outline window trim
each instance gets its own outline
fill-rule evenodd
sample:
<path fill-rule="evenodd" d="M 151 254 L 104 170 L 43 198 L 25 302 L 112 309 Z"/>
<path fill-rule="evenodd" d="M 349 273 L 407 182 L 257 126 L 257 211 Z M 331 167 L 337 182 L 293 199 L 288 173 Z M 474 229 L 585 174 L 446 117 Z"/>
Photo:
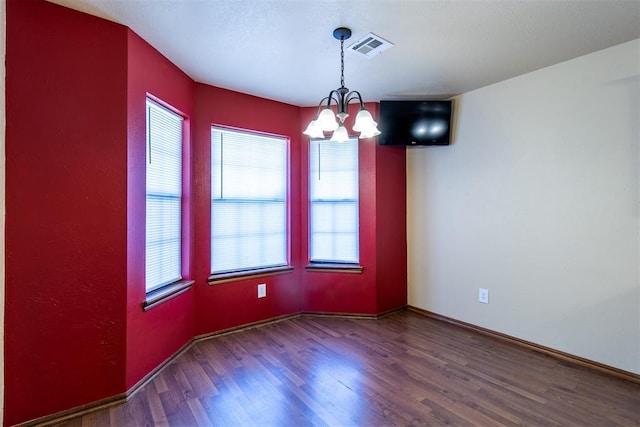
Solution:
<path fill-rule="evenodd" d="M 314 261 L 305 266 L 306 271 L 311 272 L 333 272 L 340 273 L 361 274 L 363 271 L 363 266 L 358 263 L 350 263 L 328 262 L 322 262 Z"/>
<path fill-rule="evenodd" d="M 159 305 L 168 300 L 178 296 L 190 290 L 195 282 L 194 280 L 179 280 L 179 281 L 164 285 L 161 287 L 156 288 L 146 293 L 146 297 L 142 304 L 143 311 L 147 311 L 156 306 Z"/>
<path fill-rule="evenodd" d="M 280 265 L 282 266 L 277 266 L 242 270 L 217 273 L 210 275 L 207 281 L 210 286 L 231 282 L 253 278 L 265 277 L 290 273 L 294 272 L 294 267 L 291 265 Z"/>

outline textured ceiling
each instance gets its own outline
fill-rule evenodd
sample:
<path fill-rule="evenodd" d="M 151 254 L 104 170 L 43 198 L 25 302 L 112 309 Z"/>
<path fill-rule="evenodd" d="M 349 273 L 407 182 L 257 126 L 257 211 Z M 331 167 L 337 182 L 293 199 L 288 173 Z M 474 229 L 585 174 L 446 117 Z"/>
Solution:
<path fill-rule="evenodd" d="M 301 106 L 316 105 L 323 96 L 340 85 L 340 65 L 339 42 L 332 37 L 333 28 L 344 26 L 351 28 L 353 35 L 345 46 L 371 32 L 393 43 L 394 47 L 370 59 L 351 53 L 345 53 L 345 82 L 347 87 L 360 91 L 367 102 L 383 99 L 443 97 L 468 91 L 640 37 L 640 0 L 465 0 L 83 0 L 51 0 L 57 3 L 120 23 L 129 27 L 197 81 Z"/>

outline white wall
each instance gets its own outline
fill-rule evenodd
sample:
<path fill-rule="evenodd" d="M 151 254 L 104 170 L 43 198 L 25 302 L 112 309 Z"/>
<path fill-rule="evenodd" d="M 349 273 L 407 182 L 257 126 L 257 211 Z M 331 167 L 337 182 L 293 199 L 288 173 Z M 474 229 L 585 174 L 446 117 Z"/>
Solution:
<path fill-rule="evenodd" d="M 0 225 L 0 425 L 3 425 L 4 401 L 4 296 L 5 288 L 4 277 L 5 279 L 4 268 L 5 256 L 4 247 L 5 235 L 4 237 L 5 197 L 5 92 L 5 63 L 6 5 L 6 1 L 0 1 L 0 35 L 0 50 L 2 54 L 0 64 L 0 170 L 0 212 L 2 216 L 2 221 Z"/>
<path fill-rule="evenodd" d="M 640 231 L 639 227 L 640 43 L 639 39 L 461 95 L 457 98 L 456 133 L 453 146 L 407 149 L 409 304 L 417 307 L 635 373 L 640 373 Z M 478 288 L 490 289 L 490 304 L 478 303 Z"/>

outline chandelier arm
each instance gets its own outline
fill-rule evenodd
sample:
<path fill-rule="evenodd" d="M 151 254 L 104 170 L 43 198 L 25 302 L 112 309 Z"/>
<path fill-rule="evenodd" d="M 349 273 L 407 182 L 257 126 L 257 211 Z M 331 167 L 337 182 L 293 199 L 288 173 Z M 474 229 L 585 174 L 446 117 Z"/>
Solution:
<path fill-rule="evenodd" d="M 326 106 L 326 108 L 329 108 L 332 100 L 336 103 L 339 111 L 340 109 L 341 103 L 342 101 L 341 96 L 338 90 L 332 90 L 327 97 L 323 98 L 322 102 L 327 101 Z"/>
<path fill-rule="evenodd" d="M 322 108 L 322 104 L 323 104 L 326 98 L 323 98 L 318 105 L 316 114 L 314 119 L 312 120 L 317 120 L 320 114 Z"/>
<path fill-rule="evenodd" d="M 346 100 L 346 104 L 350 103 L 353 99 L 357 99 L 360 105 L 360 109 L 364 109 L 364 105 L 361 94 L 358 91 L 354 90 L 347 94 Z"/>
<path fill-rule="evenodd" d="M 324 102 L 329 100 L 329 97 L 326 97 L 322 98 L 318 105 L 318 107 L 316 117 L 317 118 L 323 106 Z"/>

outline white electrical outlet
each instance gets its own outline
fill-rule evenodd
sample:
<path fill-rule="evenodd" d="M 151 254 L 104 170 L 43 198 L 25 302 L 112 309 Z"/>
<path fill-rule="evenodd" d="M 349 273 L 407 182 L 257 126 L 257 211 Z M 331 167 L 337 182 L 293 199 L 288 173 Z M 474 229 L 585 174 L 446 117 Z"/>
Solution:
<path fill-rule="evenodd" d="M 264 283 L 262 284 L 258 284 L 257 289 L 257 296 L 258 298 L 262 298 L 266 297 L 266 284 Z"/>
<path fill-rule="evenodd" d="M 479 291 L 478 298 L 479 302 L 487 304 L 489 303 L 489 291 L 486 289 L 484 289 L 480 288 Z"/>

